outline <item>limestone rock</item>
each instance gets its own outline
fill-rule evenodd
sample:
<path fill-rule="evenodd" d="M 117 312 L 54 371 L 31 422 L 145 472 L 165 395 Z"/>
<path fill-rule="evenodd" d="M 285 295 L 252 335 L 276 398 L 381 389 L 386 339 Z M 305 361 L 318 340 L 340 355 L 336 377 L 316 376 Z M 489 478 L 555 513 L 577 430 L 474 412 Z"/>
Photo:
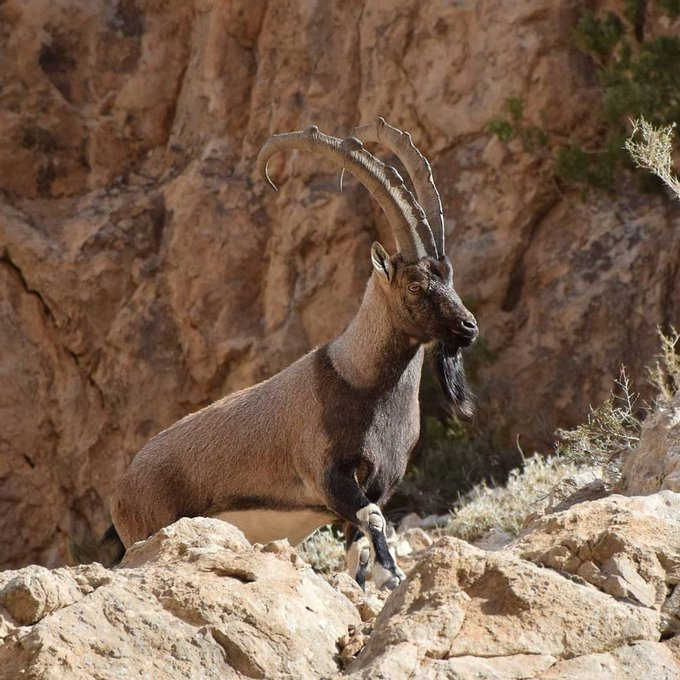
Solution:
<path fill-rule="evenodd" d="M 623 598 L 658 611 L 663 608 L 665 613 L 663 627 L 672 630 L 678 626 L 675 617 L 680 615 L 672 595 L 674 586 L 680 581 L 680 495 L 667 490 L 647 497 L 627 497 L 615 495 L 601 500 L 581 503 L 563 512 L 545 516 L 531 523 L 509 549 L 517 555 L 560 572 L 571 574 L 618 598 Z"/>
<path fill-rule="evenodd" d="M 99 573 L 96 567 L 85 570 L 75 570 L 59 569 L 52 572 L 40 566 L 30 566 L 18 572 L 4 572 L 0 581 L 0 606 L 5 609 L 10 619 L 23 626 L 35 624 L 46 616 L 81 599 L 84 593 L 90 592 L 95 588 L 89 587 L 89 581 L 95 579 L 98 585 L 108 580 L 108 575 Z"/>
<path fill-rule="evenodd" d="M 434 674 L 454 673 L 457 663 L 473 664 L 471 657 L 495 658 L 530 655 L 537 671 L 550 667 L 556 659 L 602 653 L 639 640 L 659 641 L 659 621 L 657 612 L 616 599 L 589 586 L 576 583 L 551 570 L 544 569 L 502 551 L 487 553 L 454 538 L 443 538 L 425 554 L 405 581 L 394 592 L 377 618 L 367 645 L 349 669 L 351 675 L 367 678 L 406 677 L 422 666 L 427 674 L 432 659 L 440 659 Z M 523 659 L 512 659 L 504 677 L 514 677 Z"/>
<path fill-rule="evenodd" d="M 643 422 L 641 439 L 637 448 L 625 459 L 622 471 L 622 479 L 618 487 L 619 492 L 631 495 L 641 495 L 654 493 L 660 490 L 680 491 L 680 393 L 679 391 L 669 403 L 661 406 Z"/>
<path fill-rule="evenodd" d="M 680 668 L 670 649 L 663 643 L 647 641 L 640 641 L 614 649 L 610 652 L 586 655 L 572 659 L 563 660 L 553 666 L 544 674 L 540 676 L 542 680 L 639 680 L 643 678 L 654 678 L 654 680 L 677 680 L 680 676 Z"/>
<path fill-rule="evenodd" d="M 310 569 L 286 543 L 251 547 L 238 529 L 220 521 L 198 518 L 181 520 L 131 549 L 120 568 L 110 571 L 96 564 L 50 571 L 33 567 L 12 573 L 0 583 L 0 617 L 15 625 L 5 630 L 0 648 L 0 677 L 28 677 L 49 680 L 124 677 L 201 678 L 317 678 L 332 675 L 338 671 L 336 640 L 361 621 L 353 605 Z"/>
<path fill-rule="evenodd" d="M 377 590 L 372 580 L 367 580 L 365 592 L 347 572 L 340 572 L 332 575 L 328 580 L 331 586 L 344 595 L 348 600 L 354 604 L 363 622 L 368 622 L 373 620 L 382 609 L 390 591 L 381 590 Z"/>

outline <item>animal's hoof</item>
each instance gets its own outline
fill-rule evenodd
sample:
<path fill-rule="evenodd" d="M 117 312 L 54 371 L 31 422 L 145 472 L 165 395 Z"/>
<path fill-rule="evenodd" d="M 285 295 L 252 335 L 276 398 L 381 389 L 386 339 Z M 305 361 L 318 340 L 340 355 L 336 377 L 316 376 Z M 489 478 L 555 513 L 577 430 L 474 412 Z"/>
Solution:
<path fill-rule="evenodd" d="M 393 590 L 401 583 L 402 579 L 397 576 L 393 576 L 393 577 L 389 579 L 381 585 L 380 590 Z"/>
<path fill-rule="evenodd" d="M 376 562 L 373 567 L 373 576 L 376 586 L 380 590 L 392 590 L 398 586 L 406 577 L 402 570 L 395 565 L 386 568 Z"/>

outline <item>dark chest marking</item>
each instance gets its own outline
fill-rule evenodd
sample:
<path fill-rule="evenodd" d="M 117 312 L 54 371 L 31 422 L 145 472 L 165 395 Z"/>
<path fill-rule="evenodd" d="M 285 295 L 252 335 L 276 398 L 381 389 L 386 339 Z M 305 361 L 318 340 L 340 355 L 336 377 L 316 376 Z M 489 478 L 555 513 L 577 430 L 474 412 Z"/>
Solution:
<path fill-rule="evenodd" d="M 411 381 L 405 373 L 417 351 L 417 347 L 385 366 L 382 379 L 373 387 L 355 387 L 337 373 L 331 361 L 326 345 L 316 351 L 314 358 L 315 383 L 322 409 L 322 426 L 330 444 L 328 463 L 342 461 L 356 470 L 357 480 L 368 498 L 373 502 L 379 502 L 403 476 L 409 456 L 418 436 L 419 418 L 417 399 L 418 383 L 419 372 L 415 372 Z"/>

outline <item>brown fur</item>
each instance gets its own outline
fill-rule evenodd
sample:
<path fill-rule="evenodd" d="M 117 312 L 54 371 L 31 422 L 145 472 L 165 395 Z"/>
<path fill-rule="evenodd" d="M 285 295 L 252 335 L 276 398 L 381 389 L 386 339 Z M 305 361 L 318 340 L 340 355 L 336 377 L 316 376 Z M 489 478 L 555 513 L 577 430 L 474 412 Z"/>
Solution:
<path fill-rule="evenodd" d="M 226 397 L 181 420 L 154 437 L 138 452 L 113 495 L 110 515 L 125 547 L 184 516 L 215 515 L 230 510 L 262 507 L 286 512 L 305 508 L 328 509 L 332 515 L 356 522 L 356 504 L 342 498 L 343 490 L 335 488 L 345 469 L 351 479 L 358 479 L 365 498 L 382 505 L 403 475 L 409 454 L 418 437 L 419 421 L 418 389 L 423 359 L 423 343 L 439 339 L 469 344 L 476 334 L 469 329 L 474 320 L 451 286 L 451 269 L 447 259 L 426 258 L 415 264 L 405 264 L 398 255 L 378 266 L 370 279 L 361 306 L 346 330 L 326 347 L 315 350 L 266 381 Z"/>

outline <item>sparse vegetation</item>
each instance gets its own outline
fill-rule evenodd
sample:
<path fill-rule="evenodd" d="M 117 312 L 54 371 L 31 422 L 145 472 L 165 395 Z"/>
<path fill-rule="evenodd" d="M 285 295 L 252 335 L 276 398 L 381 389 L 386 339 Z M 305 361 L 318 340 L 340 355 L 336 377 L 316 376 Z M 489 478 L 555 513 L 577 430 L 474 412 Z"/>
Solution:
<path fill-rule="evenodd" d="M 582 471 L 592 470 L 594 480 L 597 475 L 597 468 L 579 463 L 557 456 L 547 458 L 536 454 L 525 460 L 522 468 L 513 470 L 510 474 L 506 484 L 502 486 L 490 486 L 486 481 L 476 485 L 470 492 L 460 499 L 460 506 L 452 517 L 448 530 L 450 534 L 468 541 L 473 541 L 481 537 L 493 528 L 498 528 L 513 536 L 519 533 L 527 516 L 538 509 L 542 501 L 546 499 L 552 488 L 561 480 Z"/>
<path fill-rule="evenodd" d="M 476 423 L 468 423 L 452 416 L 443 421 L 430 415 L 423 424 L 423 434 L 403 482 L 390 505 L 391 509 L 399 514 L 415 511 L 421 514 L 438 514 L 447 511 L 455 502 L 460 492 L 468 490 L 482 478 L 492 476 L 498 479 L 504 479 L 512 464 L 508 459 L 507 453 L 511 447 L 506 423 L 499 419 L 495 424 L 488 422 L 485 428 Z"/>
<path fill-rule="evenodd" d="M 506 108 L 510 118 L 499 117 L 491 119 L 486 125 L 487 131 L 497 136 L 501 142 L 507 143 L 514 139 L 518 139 L 526 152 L 533 153 L 542 147 L 546 147 L 548 142 L 547 134 L 541 128 L 528 124 L 524 117 L 524 102 L 521 98 L 513 96 L 506 100 Z"/>
<path fill-rule="evenodd" d="M 563 184 L 580 187 L 585 199 L 589 188 L 613 191 L 619 183 L 622 169 L 634 168 L 624 150 L 624 143 L 639 166 L 659 168 L 652 171 L 678 193 L 678 183 L 665 171 L 671 166 L 659 163 L 652 166 L 634 153 L 645 152 L 644 148 L 631 149 L 626 140 L 631 111 L 658 126 L 652 139 L 665 145 L 646 148 L 654 153 L 656 159 L 669 158 L 669 154 L 655 155 L 661 150 L 670 151 L 672 127 L 665 127 L 680 119 L 680 37 L 674 36 L 652 35 L 644 30 L 648 3 L 641 0 L 626 0 L 620 12 L 594 13 L 588 9 L 581 14 L 572 32 L 573 45 L 591 60 L 596 69 L 602 92 L 600 112 L 601 127 L 596 138 L 588 140 L 573 138 L 567 141 L 556 138 L 525 119 L 523 99 L 513 96 L 507 100 L 507 113 L 488 122 L 487 129 L 505 143 L 519 138 L 525 151 L 545 155 L 551 160 L 555 177 Z M 657 7 L 673 18 L 680 13 L 677 0 L 656 0 Z M 661 183 L 647 175 L 638 175 L 642 190 L 659 189 Z M 644 137 L 652 127 L 643 127 L 638 121 L 635 131 Z"/>
<path fill-rule="evenodd" d="M 650 380 L 656 389 L 657 401 L 663 404 L 669 402 L 680 389 L 680 333 L 672 326 L 669 335 L 664 334 L 659 328 L 659 334 L 661 346 L 661 350 L 654 365 L 649 371 Z"/>
<path fill-rule="evenodd" d="M 637 405 L 637 394 L 632 391 L 630 380 L 623 369 L 616 383 L 618 389 L 600 406 L 591 409 L 586 422 L 571 430 L 560 430 L 556 433 L 559 438 L 557 452 L 560 457 L 577 465 L 597 466 L 602 469 L 604 482 L 611 486 L 619 479 L 621 466 L 626 453 L 630 452 L 637 444 L 640 436 L 641 422 Z"/>
<path fill-rule="evenodd" d="M 300 555 L 316 572 L 326 574 L 345 570 L 344 541 L 340 530 L 332 525 L 320 528 L 304 541 L 297 546 L 297 551 Z"/>

